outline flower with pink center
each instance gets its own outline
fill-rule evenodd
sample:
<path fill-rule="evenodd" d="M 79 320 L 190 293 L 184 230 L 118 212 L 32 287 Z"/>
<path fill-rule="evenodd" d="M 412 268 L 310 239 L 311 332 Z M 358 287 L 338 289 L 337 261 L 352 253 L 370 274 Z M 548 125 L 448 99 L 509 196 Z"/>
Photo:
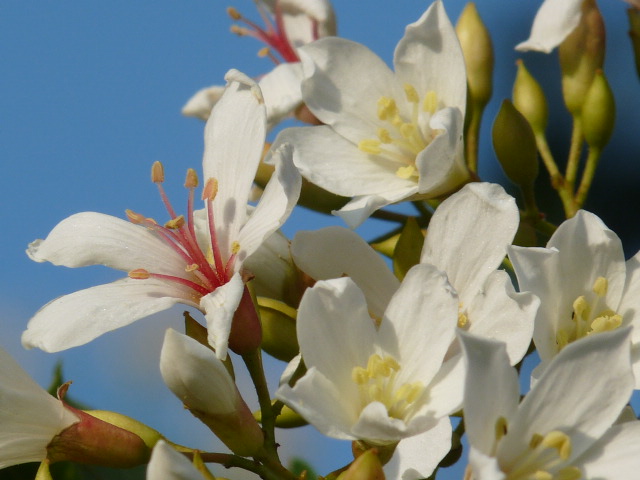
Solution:
<path fill-rule="evenodd" d="M 72 267 L 101 264 L 129 273 L 127 278 L 60 297 L 43 307 L 30 321 L 22 338 L 25 348 L 37 347 L 47 351 L 58 351 L 86 343 L 107 332 L 180 303 L 198 308 L 205 314 L 210 342 L 220 358 L 225 358 L 228 347 L 241 352 L 257 346 L 260 340 L 260 329 L 253 305 L 243 282 L 243 263 L 287 218 L 297 199 L 300 187 L 300 177 L 292 163 L 290 147 L 286 146 L 271 153 L 278 166 L 258 205 L 250 213 L 247 205 L 254 176 L 263 151 L 266 130 L 264 102 L 259 88 L 251 79 L 235 70 L 226 75 L 229 84 L 206 126 L 203 165 L 205 182 L 203 191 L 204 211 L 194 211 L 194 198 L 198 180 L 194 170 L 188 170 L 185 186 L 189 191 L 186 217 L 178 214 L 169 201 L 162 185 L 164 173 L 160 163 L 153 164 L 152 175 L 171 219 L 163 225 L 135 212 L 127 211 L 128 221 L 95 212 L 85 212 L 73 215 L 59 223 L 45 239 L 33 242 L 26 253 L 34 260 Z"/>

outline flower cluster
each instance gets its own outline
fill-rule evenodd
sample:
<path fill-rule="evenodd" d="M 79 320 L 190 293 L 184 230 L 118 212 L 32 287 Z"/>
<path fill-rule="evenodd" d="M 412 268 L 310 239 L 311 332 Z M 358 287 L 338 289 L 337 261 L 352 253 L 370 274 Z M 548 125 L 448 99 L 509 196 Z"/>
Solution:
<path fill-rule="evenodd" d="M 158 357 L 161 376 L 180 404 L 217 437 L 229 451 L 211 452 L 176 444 L 137 420 L 113 412 L 83 409 L 64 399 L 70 383 L 58 387 L 56 399 L 40 387 L 0 348 L 0 468 L 39 461 L 38 478 L 51 478 L 49 465 L 63 461 L 122 468 L 148 463 L 147 479 L 212 479 L 207 462 L 243 469 L 264 479 L 303 480 L 314 475 L 309 466 L 298 472 L 281 462 L 276 427 L 293 428 L 310 424 L 327 437 L 350 442 L 354 460 L 323 477 L 337 480 L 433 478 L 461 457 L 464 433 L 468 437 L 465 480 L 527 480 L 634 479 L 640 466 L 640 424 L 629 403 L 640 382 L 640 252 L 626 261 L 621 241 L 597 216 L 583 209 L 599 160 L 613 128 L 614 98 L 603 72 L 604 24 L 595 1 L 544 1 L 534 22 L 531 38 L 516 48 L 549 51 L 559 45 L 564 99 L 575 126 L 564 174 L 546 142 L 547 107 L 544 92 L 521 62 L 511 100 L 504 101 L 491 132 L 496 157 L 520 193 L 517 199 L 496 183 L 482 181 L 478 167 L 478 138 L 483 110 L 491 95 L 493 55 L 490 37 L 474 6 L 467 7 L 454 28 L 441 0 L 436 0 L 405 32 L 394 50 L 393 69 L 365 46 L 336 36 L 336 15 L 328 0 L 256 0 L 264 28 L 230 8 L 234 33 L 259 39 L 277 66 L 257 81 L 234 69 L 225 76 L 226 85 L 197 92 L 182 112 L 205 120 L 202 175 L 186 170 L 187 208 L 176 209 L 164 189 L 165 171 L 160 161 L 153 164 L 150 173 L 168 217 L 164 223 L 130 209 L 120 218 L 93 212 L 77 213 L 61 221 L 47 236 L 28 245 L 30 259 L 70 267 L 104 265 L 125 272 L 126 278 L 59 297 L 35 312 L 22 336 L 23 347 L 55 352 L 86 344 L 106 333 L 179 304 L 186 305 L 184 333 L 168 328 Z M 350 229 L 339 226 L 297 233 L 290 241 L 279 230 L 297 204 L 339 217 Z M 539 154 L 565 216 L 558 226 L 549 221 L 536 200 Z M 353 230 L 373 217 L 396 224 L 369 243 Z M 270 388 L 261 359 L 264 352 L 286 362 L 277 389 Z M 242 361 L 257 395 L 259 409 L 254 413 L 234 372 Z M 275 131 L 273 143 L 267 143 L 268 132 L 290 115 L 307 124 Z M 399 204 L 416 209 L 410 214 L 389 207 Z M 203 208 L 195 208 L 197 191 Z"/>

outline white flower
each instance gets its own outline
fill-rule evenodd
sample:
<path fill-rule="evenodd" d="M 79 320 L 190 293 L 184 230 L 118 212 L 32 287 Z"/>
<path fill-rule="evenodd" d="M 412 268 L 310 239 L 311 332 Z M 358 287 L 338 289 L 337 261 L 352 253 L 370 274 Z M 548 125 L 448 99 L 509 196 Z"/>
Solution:
<path fill-rule="evenodd" d="M 457 299 L 443 275 L 431 266 L 419 265 L 410 270 L 379 321 L 371 318 L 364 296 L 350 278 L 343 278 L 317 282 L 314 287 L 306 291 L 299 308 L 297 328 L 301 354 L 309 371 L 292 387 L 283 384 L 275 395 L 290 406 L 324 434 L 339 439 L 362 440 L 375 445 L 388 445 L 437 427 L 442 442 L 446 442 L 451 428 L 446 416 L 460 406 L 462 375 L 459 360 L 445 361 L 445 355 L 454 336 L 457 317 Z M 433 469 L 441 458 L 430 458 Z M 423 452 L 428 457 L 438 452 Z M 444 427 L 440 424 L 443 420 L 448 424 Z"/>
<path fill-rule="evenodd" d="M 535 17 L 529 39 L 517 45 L 515 50 L 526 51 L 533 50 L 548 53 L 561 44 L 564 39 L 577 27 L 580 21 L 582 4 L 584 0 L 544 0 Z"/>
<path fill-rule="evenodd" d="M 42 462 L 47 456 L 47 447 L 55 436 L 81 419 L 63 406 L 62 402 L 49 394 L 37 384 L 33 380 L 14 360 L 7 352 L 0 348 L 0 469 L 10 466 L 30 462 Z"/>
<path fill-rule="evenodd" d="M 164 441 L 160 440 L 154 447 L 147 469 L 146 480 L 202 480 L 203 476 L 199 473 L 186 457 L 171 447 Z"/>
<path fill-rule="evenodd" d="M 503 344 L 460 333 L 468 369 L 464 398 L 465 423 L 470 445 L 470 478 L 477 480 L 520 480 L 543 479 L 571 480 L 588 479 L 616 480 L 635 479 L 640 465 L 640 422 L 634 420 L 614 425 L 632 392 L 634 382 L 629 360 L 629 330 L 625 329 L 592 337 L 567 347 L 553 362 L 520 404 L 518 377 L 516 370 L 510 366 Z"/>
<path fill-rule="evenodd" d="M 264 29 L 241 15 L 235 9 L 231 9 L 232 18 L 245 24 L 244 28 L 236 25 L 231 30 L 237 34 L 255 37 L 268 46 L 262 53 L 268 55 L 276 62 L 277 66 L 259 79 L 259 85 L 263 93 L 267 110 L 267 121 L 270 128 L 292 113 L 302 105 L 300 87 L 302 72 L 297 51 L 299 47 L 325 36 L 332 36 L 336 34 L 336 23 L 335 16 L 331 3 L 327 0 L 258 0 L 256 5 L 265 23 Z M 212 108 L 219 99 L 223 89 L 220 85 L 199 90 L 183 107 L 182 113 L 187 116 L 192 116 L 206 120 L 209 116 Z M 280 56 L 280 60 L 274 56 L 273 52 Z"/>
<path fill-rule="evenodd" d="M 363 45 L 340 38 L 321 39 L 300 49 L 305 79 L 302 85 L 303 98 L 310 111 L 326 125 L 287 129 L 275 141 L 295 144 L 294 161 L 306 178 L 333 193 L 354 198 L 337 213 L 352 227 L 359 225 L 374 211 L 389 204 L 412 198 L 424 198 L 442 195 L 458 187 L 470 178 L 462 157 L 462 134 L 466 97 L 466 76 L 463 55 L 454 30 L 440 2 L 432 4 L 418 21 L 408 26 L 396 49 L 394 58 L 395 72 L 391 71 L 383 61 Z"/>
<path fill-rule="evenodd" d="M 30 245 L 27 253 L 33 260 L 71 267 L 101 264 L 130 273 L 129 278 L 66 295 L 47 304 L 31 319 L 22 338 L 25 347 L 38 347 L 47 351 L 57 351 L 86 343 L 104 333 L 180 303 L 197 307 L 206 315 L 211 342 L 220 358 L 225 358 L 232 317 L 245 292 L 241 274 L 242 264 L 287 218 L 296 201 L 300 186 L 300 177 L 291 163 L 287 146 L 273 154 L 278 167 L 253 213 L 249 217 L 246 207 L 254 175 L 263 151 L 265 135 L 265 111 L 260 92 L 253 81 L 236 71 L 228 73 L 229 86 L 206 125 L 203 165 L 205 184 L 203 194 L 205 209 L 202 223 L 194 221 L 193 203 L 197 177 L 193 170 L 189 171 L 185 185 L 190 192 L 186 215 L 176 215 L 162 188 L 163 174 L 160 164 L 154 165 L 153 176 L 171 218 L 164 226 L 140 214 L 128 211 L 129 222 L 110 216 L 92 212 L 79 213 L 64 220 L 56 226 L 45 240 L 37 240 Z"/>
<path fill-rule="evenodd" d="M 519 214 L 515 201 L 498 184 L 473 183 L 466 186 L 443 202 L 432 217 L 421 255 L 421 263 L 433 265 L 445 273 L 459 296 L 459 326 L 475 334 L 505 341 L 512 364 L 517 363 L 526 353 L 531 340 L 538 300 L 530 293 L 516 293 L 507 273 L 498 269 L 518 228 Z M 362 290 L 373 315 L 380 317 L 400 284 L 382 259 L 368 244 L 352 231 L 337 227 L 330 227 L 316 232 L 299 232 L 292 242 L 292 255 L 299 268 L 316 280 L 350 276 Z M 457 351 L 457 341 L 452 348 Z"/>
<path fill-rule="evenodd" d="M 542 362 L 541 369 L 568 344 L 597 333 L 635 324 L 639 321 L 638 311 L 640 304 L 640 253 L 625 262 L 621 241 L 596 215 L 581 210 L 572 218 L 562 223 L 550 239 L 546 248 L 510 247 L 509 257 L 513 264 L 521 290 L 529 291 L 539 297 L 541 302 L 535 323 L 533 338 Z M 640 386 L 640 329 L 634 328 L 632 339 L 634 347 L 634 370 Z"/>

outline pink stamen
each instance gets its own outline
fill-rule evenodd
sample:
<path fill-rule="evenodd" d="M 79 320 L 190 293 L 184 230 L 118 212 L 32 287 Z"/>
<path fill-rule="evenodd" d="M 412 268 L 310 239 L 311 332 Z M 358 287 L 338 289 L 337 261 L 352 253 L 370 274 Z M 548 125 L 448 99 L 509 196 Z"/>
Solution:
<path fill-rule="evenodd" d="M 214 222 L 213 201 L 207 198 L 206 208 L 207 206 L 208 223 L 211 241 L 212 251 L 214 259 L 214 263 L 219 277 L 225 284 L 228 280 L 223 265 L 223 263 L 217 239 L 217 235 Z"/>
<path fill-rule="evenodd" d="M 162 274 L 149 273 L 149 277 L 154 278 L 171 281 L 188 287 L 194 290 L 204 296 L 212 292 L 201 285 L 186 279 L 175 276 Z"/>

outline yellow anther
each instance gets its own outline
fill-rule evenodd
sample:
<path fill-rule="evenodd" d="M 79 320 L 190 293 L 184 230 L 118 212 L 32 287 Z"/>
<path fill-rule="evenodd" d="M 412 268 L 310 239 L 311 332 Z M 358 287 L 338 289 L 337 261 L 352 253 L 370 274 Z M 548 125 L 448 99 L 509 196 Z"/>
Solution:
<path fill-rule="evenodd" d="M 146 219 L 146 217 L 131 210 L 127 209 L 125 213 L 127 217 L 132 223 L 137 224 L 143 223 Z"/>
<path fill-rule="evenodd" d="M 557 331 L 556 338 L 556 343 L 559 349 L 560 350 L 561 350 L 567 345 L 570 343 L 569 336 L 566 330 L 562 329 Z"/>
<path fill-rule="evenodd" d="M 407 165 L 407 166 L 401 167 L 398 168 L 395 173 L 399 178 L 408 179 L 417 174 L 417 171 L 414 165 Z"/>
<path fill-rule="evenodd" d="M 463 312 L 459 312 L 457 326 L 460 328 L 464 328 L 468 323 L 468 316 Z"/>
<path fill-rule="evenodd" d="M 189 265 L 185 267 L 185 271 L 188 272 L 192 272 L 197 270 L 200 268 L 199 265 L 194 263 L 194 264 Z"/>
<path fill-rule="evenodd" d="M 379 128 L 377 131 L 377 135 L 380 141 L 385 144 L 389 144 L 393 142 L 393 140 L 388 130 L 383 128 Z"/>
<path fill-rule="evenodd" d="M 412 403 L 417 399 L 424 389 L 423 385 L 419 382 L 414 383 L 402 385 L 396 392 L 393 399 L 397 402 L 404 401 L 408 404 Z"/>
<path fill-rule="evenodd" d="M 408 139 L 412 139 L 417 133 L 417 127 L 415 124 L 411 123 L 403 123 L 400 127 L 400 132 L 403 138 Z"/>
<path fill-rule="evenodd" d="M 369 154 L 380 154 L 382 150 L 381 150 L 380 146 L 381 144 L 380 140 L 372 139 L 361 140 L 358 144 L 358 148 L 362 151 Z"/>
<path fill-rule="evenodd" d="M 530 478 L 533 480 L 554 480 L 554 479 L 553 475 L 546 471 L 538 470 L 532 474 Z"/>
<path fill-rule="evenodd" d="M 531 438 L 529 445 L 530 448 L 533 449 L 537 448 L 542 442 L 544 437 L 538 433 L 534 433 Z"/>
<path fill-rule="evenodd" d="M 189 168 L 186 175 L 185 182 L 184 186 L 187 188 L 196 188 L 199 184 L 199 179 L 197 174 L 195 170 L 191 168 Z"/>
<path fill-rule="evenodd" d="M 213 201 L 217 195 L 218 189 L 218 181 L 214 178 L 209 178 L 206 183 L 202 195 L 202 200 L 208 200 Z"/>
<path fill-rule="evenodd" d="M 185 222 L 184 216 L 182 215 L 181 215 L 177 217 L 166 222 L 164 226 L 169 229 L 175 230 L 179 229 L 184 226 Z"/>
<path fill-rule="evenodd" d="M 368 372 L 365 368 L 361 367 L 357 366 L 359 367 L 354 367 L 352 371 L 352 380 L 358 385 L 362 385 L 368 382 L 369 378 Z"/>
<path fill-rule="evenodd" d="M 395 100 L 391 98 L 382 96 L 378 101 L 378 118 L 383 121 L 388 120 L 393 120 L 398 114 L 398 109 Z"/>
<path fill-rule="evenodd" d="M 578 468 L 573 466 L 569 466 L 561 469 L 555 476 L 554 480 L 579 480 L 583 478 L 582 471 Z"/>
<path fill-rule="evenodd" d="M 419 96 L 416 90 L 411 84 L 405 83 L 403 86 L 407 100 L 411 103 L 418 103 L 419 101 Z"/>
<path fill-rule="evenodd" d="M 612 311 L 607 311 L 600 314 L 591 324 L 591 333 L 598 333 L 606 331 L 610 331 L 614 330 L 619 327 L 622 323 L 622 316 Z"/>
<path fill-rule="evenodd" d="M 608 289 L 608 280 L 604 277 L 598 277 L 594 283 L 593 286 L 593 292 L 600 297 L 604 297 L 607 293 Z"/>
<path fill-rule="evenodd" d="M 238 20 L 242 19 L 242 15 L 238 12 L 238 10 L 233 7 L 229 6 L 228 8 L 227 6 L 227 13 L 232 19 L 237 21 Z"/>
<path fill-rule="evenodd" d="M 494 429 L 495 429 L 495 434 L 496 442 L 500 441 L 507 433 L 508 428 L 508 424 L 506 419 L 505 418 L 501 416 L 496 421 Z"/>
<path fill-rule="evenodd" d="M 423 110 L 432 114 L 436 113 L 438 106 L 438 100 L 437 95 L 435 91 L 430 90 L 426 94 L 423 101 Z"/>
<path fill-rule="evenodd" d="M 239 252 L 241 247 L 239 243 L 237 241 L 233 241 L 235 242 L 232 242 L 231 249 L 232 254 L 235 255 Z"/>
<path fill-rule="evenodd" d="M 257 52 L 258 57 L 263 58 L 269 56 L 271 52 L 270 51 L 269 47 L 263 47 Z"/>
<path fill-rule="evenodd" d="M 246 28 L 241 27 L 237 25 L 231 25 L 230 30 L 233 33 L 240 36 L 244 36 L 247 35 L 248 31 Z"/>
<path fill-rule="evenodd" d="M 152 166 L 151 173 L 151 178 L 153 183 L 160 183 L 164 182 L 164 172 L 162 163 L 158 161 L 155 161 Z"/>
<path fill-rule="evenodd" d="M 543 447 L 556 449 L 561 459 L 564 460 L 568 459 L 571 454 L 572 447 L 571 444 L 571 440 L 569 436 L 563 432 L 559 431 L 552 431 L 545 435 L 541 443 Z"/>
<path fill-rule="evenodd" d="M 150 274 L 147 270 L 143 269 L 137 269 L 130 271 L 128 274 L 129 277 L 133 279 L 146 279 L 150 278 Z"/>
<path fill-rule="evenodd" d="M 574 320 L 577 321 L 582 320 L 586 320 L 590 312 L 590 307 L 584 296 L 579 296 L 573 303 Z"/>

